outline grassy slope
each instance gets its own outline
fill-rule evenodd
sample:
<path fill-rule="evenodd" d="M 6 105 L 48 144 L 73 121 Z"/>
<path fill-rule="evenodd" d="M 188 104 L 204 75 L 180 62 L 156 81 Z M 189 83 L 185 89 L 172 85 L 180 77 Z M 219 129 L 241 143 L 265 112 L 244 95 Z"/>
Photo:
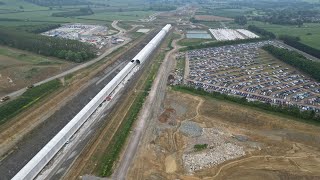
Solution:
<path fill-rule="evenodd" d="M 19 97 L 11 101 L 0 106 L 0 124 L 4 123 L 19 113 L 25 110 L 33 105 L 41 99 L 61 87 L 61 82 L 58 80 L 54 80 L 49 82 L 33 88 L 28 90 Z"/>
<path fill-rule="evenodd" d="M 35 64 L 61 64 L 62 62 L 61 60 L 61 62 L 42 56 L 34 54 L 28 52 L 24 53 L 24 51 L 18 50 L 13 49 L 1 46 L 0 47 L 0 55 L 6 56 L 9 57 L 25 62 Z"/>

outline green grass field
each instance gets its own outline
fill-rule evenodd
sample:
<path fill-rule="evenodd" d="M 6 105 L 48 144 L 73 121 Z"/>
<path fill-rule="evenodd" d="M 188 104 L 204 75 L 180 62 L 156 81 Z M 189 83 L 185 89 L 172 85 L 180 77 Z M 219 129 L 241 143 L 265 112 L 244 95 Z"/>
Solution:
<path fill-rule="evenodd" d="M 48 7 L 39 6 L 31 3 L 26 2 L 22 0 L 0 0 L 0 1 L 5 3 L 4 5 L 0 5 L 0 26 L 15 26 L 32 24 L 55 23 L 86 23 L 103 24 L 108 23 L 113 20 L 137 20 L 143 18 L 145 18 L 154 13 L 153 11 L 147 11 L 148 6 L 145 2 L 145 0 L 129 1 L 131 0 L 110 0 L 106 1 L 100 0 L 94 0 L 91 2 L 105 4 L 105 6 L 101 5 L 92 5 L 91 7 L 95 13 L 92 15 L 87 16 L 67 17 L 51 17 L 52 13 L 79 10 L 83 5 L 72 6 L 52 7 L 52 10 Z"/>
<path fill-rule="evenodd" d="M 251 22 L 248 24 L 253 24 L 259 27 L 263 28 L 276 34 L 277 35 L 284 35 L 299 36 L 301 40 L 301 42 L 315 48 L 320 49 L 320 24 L 318 23 L 306 23 L 301 27 L 286 25 L 282 25 L 266 24 L 261 22 L 253 21 L 255 22 Z"/>
<path fill-rule="evenodd" d="M 51 81 L 46 83 L 28 90 L 16 99 L 13 100 L 0 106 L 0 124 L 4 123 L 21 112 L 30 107 L 43 98 L 51 93 L 55 91 L 62 86 L 61 82 L 58 80 L 53 80 Z"/>
<path fill-rule="evenodd" d="M 80 18 L 87 19 L 107 20 L 111 21 L 112 20 L 137 20 L 143 18 L 145 18 L 154 13 L 153 11 L 129 11 L 125 12 L 106 12 L 96 13 L 92 15 L 88 16 L 80 16 Z"/>
<path fill-rule="evenodd" d="M 238 24 L 234 23 L 234 21 L 217 22 L 209 21 L 200 21 L 199 24 L 202 24 L 209 27 L 210 28 L 214 28 L 212 29 L 219 28 L 223 28 L 222 22 L 227 28 L 246 28 L 246 26 L 242 26 Z"/>
<path fill-rule="evenodd" d="M 184 46 L 190 46 L 203 43 L 213 42 L 216 40 L 212 39 L 189 39 L 185 38 L 179 41 L 178 42 L 179 45 Z"/>
<path fill-rule="evenodd" d="M 0 46 L 0 55 L 2 55 L 13 58 L 17 60 L 22 61 L 33 64 L 38 65 L 58 64 L 59 64 L 63 63 L 58 61 L 54 60 L 51 60 L 48 58 L 38 55 L 34 55 L 30 53 L 24 53 L 23 51 L 19 51 L 7 48 L 7 47 Z"/>

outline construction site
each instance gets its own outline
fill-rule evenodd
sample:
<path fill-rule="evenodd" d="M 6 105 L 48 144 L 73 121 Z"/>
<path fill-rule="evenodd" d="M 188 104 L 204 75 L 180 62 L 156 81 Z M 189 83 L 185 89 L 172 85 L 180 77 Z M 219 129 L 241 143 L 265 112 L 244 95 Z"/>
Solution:
<path fill-rule="evenodd" d="M 150 180 L 179 179 L 184 180 L 219 179 L 320 179 L 320 128 L 318 124 L 307 123 L 297 118 L 206 96 L 181 89 L 181 85 L 238 96 L 247 97 L 252 101 L 260 101 L 269 103 L 296 104 L 303 110 L 319 107 L 319 83 L 290 66 L 280 61 L 261 49 L 262 45 L 271 44 L 281 48 L 282 45 L 274 41 L 264 41 L 179 52 L 184 47 L 178 43 L 188 38 L 203 38 L 221 40 L 234 40 L 260 37 L 244 29 L 225 29 L 196 30 L 198 25 L 184 24 L 197 9 L 187 6 L 168 13 L 155 13 L 138 21 L 143 23 L 154 22 L 148 26 L 135 24 L 126 30 L 117 26 L 118 21 L 113 21 L 112 26 L 119 31 L 116 35 L 109 35 L 107 27 L 78 24 L 71 24 L 47 34 L 51 36 L 81 40 L 88 37 L 98 48 L 103 44 L 94 37 L 113 36 L 109 43 L 114 44 L 109 50 L 105 47 L 101 49 L 101 57 L 73 68 L 74 64 L 67 64 L 71 70 L 54 77 L 62 85 L 56 91 L 42 98 L 34 105 L 26 109 L 4 123 L 0 127 L 0 169 L 1 179 L 81 179 L 85 180 L 106 179 Z M 222 17 L 198 15 L 197 19 L 220 21 Z M 60 147 L 50 146 L 55 142 L 55 138 L 59 138 Z M 73 120 L 81 120 L 82 124 L 74 128 Z M 164 23 L 163 19 L 170 19 L 172 24 Z M 194 26 L 194 30 L 187 30 L 186 26 Z M 70 129 L 66 132 L 62 132 L 66 128 Z M 225 18 L 227 22 L 233 19 Z M 72 130 L 73 134 L 67 134 Z"/>
<path fill-rule="evenodd" d="M 299 179 L 303 177 L 309 179 L 317 179 L 320 175 L 318 165 L 320 161 L 319 144 L 319 127 L 297 122 L 290 119 L 231 103 L 201 97 L 175 91 L 168 90 L 161 114 L 153 119 L 145 134 L 139 150 L 127 179 L 183 179 L 187 180 L 208 179 L 250 179 L 258 178 L 263 179 Z"/>
<path fill-rule="evenodd" d="M 119 37 L 112 36 L 118 32 L 109 28 L 105 26 L 96 25 L 78 24 L 65 24 L 60 27 L 46 32 L 42 33 L 42 35 L 53 37 L 60 38 L 70 39 L 88 43 L 93 45 L 99 49 L 103 49 L 101 48 L 112 46 L 110 45 L 115 44 L 123 42 L 124 40 Z"/>
<path fill-rule="evenodd" d="M 29 109 L 2 126 L 1 127 L 1 154 L 2 158 L 0 166 L 0 173 L 4 179 L 10 179 L 56 134 L 111 80 L 125 65 L 129 59 L 133 58 L 137 51 L 140 51 L 149 40 L 154 36 L 156 32 L 151 32 L 128 46 L 124 47 L 126 50 L 124 53 L 116 54 L 105 59 L 91 67 L 71 77 L 71 79 L 60 79 L 65 82 L 65 86 L 57 92 L 44 99 L 36 106 Z M 104 114 L 100 114 L 97 118 L 101 120 L 96 122 L 95 126 L 90 126 L 92 133 L 99 127 L 99 123 L 103 123 L 106 119 L 100 117 L 105 117 L 105 114 L 111 111 L 106 109 Z M 71 149 L 76 153 L 80 153 L 86 144 L 81 143 Z M 56 174 L 52 173 L 48 176 L 60 177 L 65 174 L 61 170 Z M 90 133 L 81 138 L 87 139 L 95 135 Z M 72 157 L 66 163 L 70 165 L 76 156 Z M 136 79 L 131 81 L 131 86 L 138 80 Z M 64 100 L 57 102 L 60 99 Z M 7 151 L 13 148 L 13 150 Z"/>

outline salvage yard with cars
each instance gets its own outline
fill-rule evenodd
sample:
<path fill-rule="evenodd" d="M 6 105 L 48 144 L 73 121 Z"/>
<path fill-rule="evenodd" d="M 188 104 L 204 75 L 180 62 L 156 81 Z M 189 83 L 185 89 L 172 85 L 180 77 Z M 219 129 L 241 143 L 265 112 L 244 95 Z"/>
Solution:
<path fill-rule="evenodd" d="M 187 84 L 198 88 L 202 88 L 210 92 L 214 91 L 226 94 L 245 97 L 248 101 L 260 101 L 273 104 L 284 105 L 292 105 L 297 106 L 303 110 L 313 110 L 320 113 L 320 84 L 311 78 L 292 67 L 280 61 L 261 49 L 262 46 L 269 44 L 281 47 L 276 41 L 265 41 L 261 42 L 235 45 L 203 49 L 190 51 L 187 53 L 188 71 Z"/>

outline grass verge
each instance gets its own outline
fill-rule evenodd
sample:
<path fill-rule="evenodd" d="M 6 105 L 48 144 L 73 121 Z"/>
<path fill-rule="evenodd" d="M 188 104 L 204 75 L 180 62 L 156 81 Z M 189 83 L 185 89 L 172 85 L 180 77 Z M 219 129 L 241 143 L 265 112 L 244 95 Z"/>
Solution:
<path fill-rule="evenodd" d="M 151 89 L 154 80 L 160 67 L 161 63 L 165 57 L 165 55 L 168 50 L 164 51 L 161 51 L 154 59 L 148 71 L 147 76 L 142 85 L 137 92 L 136 96 L 125 118 L 121 123 L 113 137 L 107 147 L 103 156 L 98 164 L 99 170 L 99 175 L 103 177 L 108 177 L 112 175 L 114 166 L 119 157 L 123 147 L 124 146 L 129 135 L 132 127 L 134 123 L 137 118 L 140 111 Z M 172 33 L 168 38 L 166 38 L 167 50 L 171 45 L 172 39 L 178 37 Z"/>
<path fill-rule="evenodd" d="M 194 145 L 195 152 L 196 151 L 201 151 L 205 149 L 207 149 L 208 145 L 209 144 L 198 144 Z"/>
<path fill-rule="evenodd" d="M 31 106 L 47 95 L 53 92 L 59 88 L 60 86 L 61 88 L 61 82 L 58 80 L 54 80 L 49 82 L 33 88 L 28 90 L 16 99 L 13 100 L 0 106 L 0 124 L 2 124 L 9 120 L 11 118 L 15 116 L 19 113 Z"/>
<path fill-rule="evenodd" d="M 123 146 L 126 142 L 127 137 L 128 137 L 133 124 L 137 118 L 140 110 L 142 107 L 146 98 L 147 97 L 152 86 L 153 81 L 160 66 L 160 63 L 153 63 L 151 67 L 151 69 L 147 78 L 143 86 L 142 91 L 139 91 L 136 97 L 127 114 L 128 114 L 123 121 L 118 129 L 119 129 L 115 134 L 113 138 L 109 144 L 105 152 L 107 152 L 102 159 L 102 165 L 100 169 L 100 176 L 104 177 L 111 176 L 113 172 L 113 167 L 121 152 Z M 164 53 L 160 53 L 156 58 L 156 62 L 157 62 L 161 61 L 164 57 Z"/>

